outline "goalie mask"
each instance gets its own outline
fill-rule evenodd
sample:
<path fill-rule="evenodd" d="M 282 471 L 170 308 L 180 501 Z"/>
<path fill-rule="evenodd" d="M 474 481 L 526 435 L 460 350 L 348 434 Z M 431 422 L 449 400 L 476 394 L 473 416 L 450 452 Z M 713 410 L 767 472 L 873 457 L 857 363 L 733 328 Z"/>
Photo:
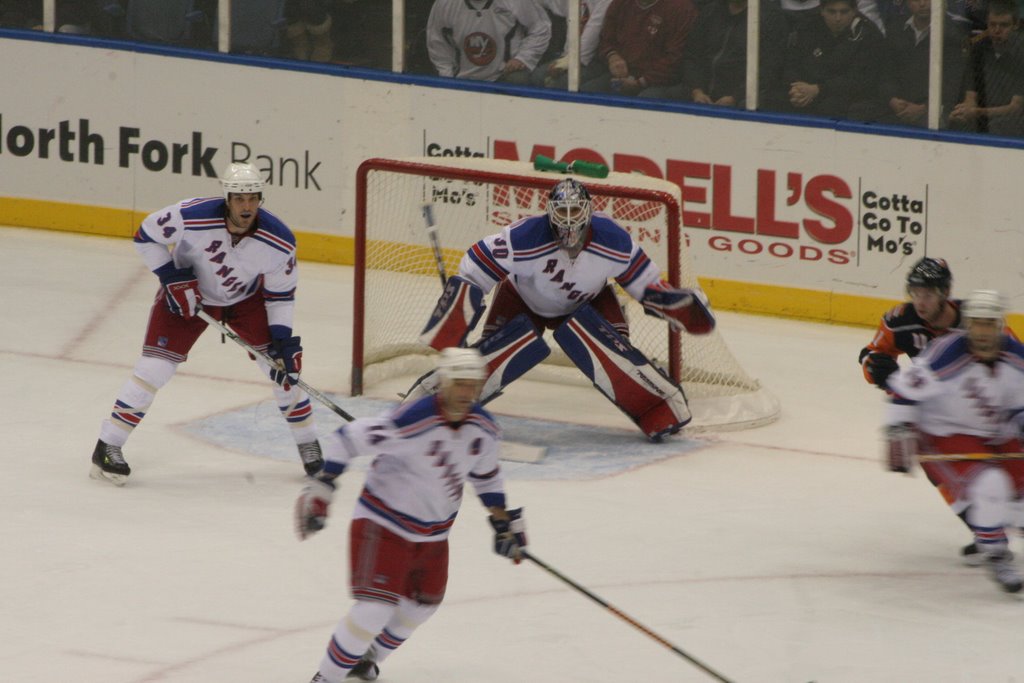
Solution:
<path fill-rule="evenodd" d="M 265 185 L 260 173 L 253 164 L 245 163 L 231 163 L 220 179 L 225 200 L 229 200 L 229 195 L 233 193 L 240 194 L 260 194 L 261 200 Z"/>
<path fill-rule="evenodd" d="M 590 193 L 582 183 L 572 178 L 558 182 L 550 192 L 547 207 L 547 214 L 555 237 L 562 247 L 569 250 L 578 249 L 586 238 L 592 213 Z"/>

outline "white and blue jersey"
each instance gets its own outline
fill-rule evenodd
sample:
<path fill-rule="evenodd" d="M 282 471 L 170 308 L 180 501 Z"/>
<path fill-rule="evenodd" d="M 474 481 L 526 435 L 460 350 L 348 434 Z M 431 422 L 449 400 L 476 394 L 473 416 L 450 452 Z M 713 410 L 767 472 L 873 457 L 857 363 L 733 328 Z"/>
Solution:
<path fill-rule="evenodd" d="M 258 293 L 265 299 L 269 325 L 287 328 L 290 332 L 293 325 L 294 299 L 298 276 L 295 255 L 296 243 L 294 235 L 282 221 L 267 210 L 259 208 L 254 230 L 234 245 L 226 224 L 226 204 L 222 196 L 184 200 L 147 216 L 135 234 L 134 245 L 151 271 L 165 269 L 173 262 L 173 268 L 192 268 L 198 280 L 203 303 L 212 306 L 230 306 Z"/>
<path fill-rule="evenodd" d="M 477 404 L 461 423 L 449 423 L 442 413 L 438 396 L 428 396 L 417 401 L 399 406 L 385 416 L 357 419 L 321 440 L 325 463 L 323 473 L 336 476 L 342 472 L 353 457 L 363 455 L 374 456 L 352 519 L 368 519 L 413 542 L 439 541 L 446 538 L 461 506 L 464 484 L 469 480 L 485 506 L 505 506 L 503 478 L 499 463 L 500 430 L 491 415 Z"/>
<path fill-rule="evenodd" d="M 646 288 L 660 280 L 660 270 L 626 231 L 607 215 L 596 212 L 592 217 L 590 234 L 583 249 L 574 259 L 555 240 L 547 215 L 529 217 L 512 224 L 499 233 L 480 240 L 465 253 L 459 267 L 459 276 L 488 292 L 506 277 L 529 308 L 542 317 L 552 318 L 570 315 L 581 305 L 597 296 L 605 287 L 609 279 L 613 279 L 635 299 L 641 300 Z"/>
<path fill-rule="evenodd" d="M 1024 414 L 1024 345 L 1004 333 L 1001 353 L 993 363 L 983 362 L 973 355 L 968 347 L 967 332 L 955 330 L 932 341 L 910 366 L 893 375 L 887 383 L 897 402 L 914 407 L 916 414 L 916 424 L 924 432 L 935 436 L 972 435 L 1000 442 L 1017 435 L 1016 423 Z"/>

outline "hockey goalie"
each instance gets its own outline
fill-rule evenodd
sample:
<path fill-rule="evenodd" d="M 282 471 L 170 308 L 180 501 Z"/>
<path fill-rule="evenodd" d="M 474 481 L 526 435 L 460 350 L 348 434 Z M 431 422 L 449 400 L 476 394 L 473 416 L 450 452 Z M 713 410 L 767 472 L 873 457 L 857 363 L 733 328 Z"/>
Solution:
<path fill-rule="evenodd" d="M 462 257 L 457 275 L 449 278 L 419 341 L 437 350 L 464 343 L 484 313 L 484 295 L 495 290 L 480 340 L 474 344 L 486 359 L 488 375 L 480 401 L 486 402 L 549 355 L 550 348 L 543 338 L 544 330 L 553 330 L 553 339 L 596 388 L 629 417 L 650 440 L 657 441 L 682 429 L 692 418 L 683 389 L 630 343 L 628 323 L 609 280 L 613 280 L 641 304 L 647 314 L 664 319 L 669 325 L 695 335 L 712 332 L 716 322 L 702 290 L 677 288 L 660 279 L 660 270 L 624 228 L 607 215 L 593 212 L 589 189 L 571 177 L 557 183 L 549 193 L 546 213 L 524 218 L 473 244 Z M 407 395 L 406 401 L 437 391 L 438 381 L 432 372 L 419 379 Z"/>

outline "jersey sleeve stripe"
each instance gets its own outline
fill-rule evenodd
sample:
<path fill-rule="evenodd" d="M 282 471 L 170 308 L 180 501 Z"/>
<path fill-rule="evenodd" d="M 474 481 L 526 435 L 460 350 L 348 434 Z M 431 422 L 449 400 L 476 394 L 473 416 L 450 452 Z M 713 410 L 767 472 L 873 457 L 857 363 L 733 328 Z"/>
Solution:
<path fill-rule="evenodd" d="M 264 299 L 268 301 L 294 301 L 296 288 L 282 292 L 271 291 L 264 288 L 263 293 Z"/>
<path fill-rule="evenodd" d="M 468 254 L 473 261 L 482 271 L 496 281 L 500 281 L 508 274 L 507 270 L 494 260 L 491 253 L 484 244 L 478 242 L 469 249 Z"/>
<path fill-rule="evenodd" d="M 185 230 L 198 231 L 216 229 L 225 227 L 225 221 L 221 218 L 198 218 L 196 219 L 186 219 L 183 221 Z"/>
<path fill-rule="evenodd" d="M 615 278 L 618 283 L 623 287 L 628 287 L 643 271 L 648 264 L 650 264 L 650 260 L 643 251 L 637 253 L 632 262 L 623 274 Z"/>
<path fill-rule="evenodd" d="M 138 243 L 155 243 L 155 240 L 151 238 L 141 225 L 136 231 L 133 238 L 133 242 Z"/>

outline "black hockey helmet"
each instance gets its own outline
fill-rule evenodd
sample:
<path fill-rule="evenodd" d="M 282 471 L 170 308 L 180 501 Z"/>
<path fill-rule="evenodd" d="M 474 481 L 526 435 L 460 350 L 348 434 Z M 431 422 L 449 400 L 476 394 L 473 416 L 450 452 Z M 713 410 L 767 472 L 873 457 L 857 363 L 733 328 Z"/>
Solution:
<path fill-rule="evenodd" d="M 916 263 L 908 273 L 906 283 L 908 288 L 913 286 L 933 288 L 948 292 L 951 286 L 952 274 L 945 259 L 926 257 Z"/>

